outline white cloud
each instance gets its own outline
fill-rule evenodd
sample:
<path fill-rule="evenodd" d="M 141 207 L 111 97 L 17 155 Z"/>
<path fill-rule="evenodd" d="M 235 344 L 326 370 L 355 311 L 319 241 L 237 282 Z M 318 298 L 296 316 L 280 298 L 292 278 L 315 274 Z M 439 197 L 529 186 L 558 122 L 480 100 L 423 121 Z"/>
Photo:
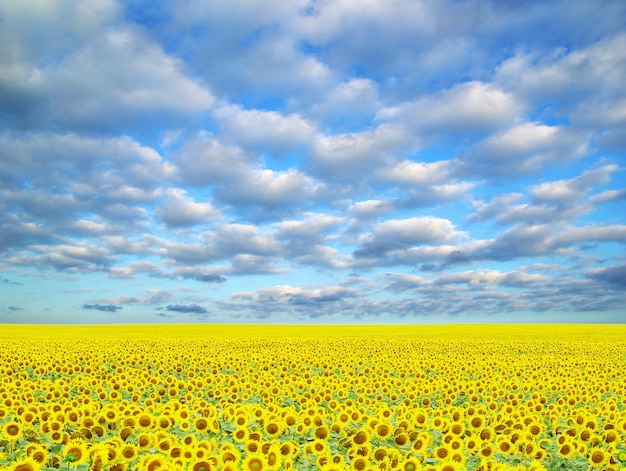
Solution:
<path fill-rule="evenodd" d="M 565 96 L 585 102 L 591 96 L 595 99 L 618 95 L 623 95 L 623 77 L 626 70 L 626 35 L 621 33 L 601 40 L 585 48 L 568 51 L 563 48 L 555 48 L 551 54 L 521 53 L 504 62 L 498 69 L 497 82 L 502 84 L 508 89 L 524 95 L 534 100 L 549 98 L 553 100 Z M 572 94 L 581 94 L 573 98 Z"/>
<path fill-rule="evenodd" d="M 307 213 L 304 219 L 298 220 L 287 220 L 276 223 L 278 237 L 288 239 L 314 239 L 319 238 L 322 234 L 335 228 L 344 223 L 346 218 L 327 215 L 322 213 Z"/>
<path fill-rule="evenodd" d="M 386 121 L 391 120 L 397 120 L 411 127 L 415 127 L 424 135 L 429 136 L 433 133 L 459 133 L 498 129 L 518 118 L 524 108 L 513 95 L 501 90 L 492 84 L 473 81 L 456 85 L 449 89 L 411 102 L 406 102 L 391 108 L 386 108 L 377 113 L 377 119 Z"/>
<path fill-rule="evenodd" d="M 392 252 L 407 250 L 414 246 L 427 245 L 439 245 L 456 241 L 465 234 L 456 230 L 450 220 L 428 216 L 426 217 L 416 217 L 405 219 L 393 219 L 375 224 L 372 231 L 359 237 L 360 248 L 354 252 L 355 258 L 374 258 L 383 257 Z"/>
<path fill-rule="evenodd" d="M 302 172 L 294 169 L 283 171 L 278 171 L 267 169 L 261 169 L 250 171 L 240 176 L 239 180 L 234 182 L 229 186 L 224 186 L 216 193 L 219 197 L 230 203 L 245 205 L 262 205 L 282 207 L 286 210 L 291 206 L 298 206 L 302 201 L 315 196 L 322 187 L 313 178 Z"/>
<path fill-rule="evenodd" d="M 450 177 L 450 161 L 445 160 L 433 162 L 418 162 L 410 160 L 403 160 L 381 169 L 377 173 L 380 179 L 392 183 L 406 185 L 431 185 L 446 182 Z"/>
<path fill-rule="evenodd" d="M 314 127 L 299 115 L 294 113 L 286 116 L 276 111 L 246 110 L 238 105 L 224 105 L 215 109 L 213 114 L 218 121 L 220 128 L 221 136 L 228 141 L 252 150 L 280 155 L 291 152 L 299 147 L 309 143 L 312 139 L 314 134 Z"/>
<path fill-rule="evenodd" d="M 180 189 L 171 189 L 167 194 L 165 203 L 157 209 L 156 213 L 163 222 L 169 227 L 173 228 L 191 226 L 199 224 L 206 224 L 216 220 L 220 215 L 220 211 L 207 202 L 201 203 L 195 201 L 187 196 L 185 191 Z"/>
<path fill-rule="evenodd" d="M 254 298 L 258 302 L 280 302 L 300 304 L 326 303 L 331 302 L 338 302 L 345 298 L 350 298 L 359 296 L 360 292 L 353 288 L 343 286 L 333 285 L 326 286 L 319 288 L 306 288 L 296 287 L 289 285 L 278 285 L 274 286 L 260 288 Z"/>
<path fill-rule="evenodd" d="M 177 152 L 176 159 L 180 173 L 186 181 L 197 187 L 215 186 L 214 199 L 236 208 L 240 212 L 253 220 L 284 217 L 283 211 L 292 210 L 309 201 L 323 195 L 324 186 L 302 171 L 292 168 L 282 171 L 262 168 L 262 161 L 238 147 L 226 145 L 211 136 L 202 136 L 187 144 Z"/>
<path fill-rule="evenodd" d="M 516 270 L 509 272 L 503 272 L 496 270 L 482 269 L 480 270 L 471 270 L 457 273 L 445 274 L 438 278 L 434 283 L 437 285 L 460 284 L 466 284 L 471 286 L 475 286 L 487 284 L 500 284 L 505 286 L 518 287 L 526 286 L 531 284 L 549 281 L 547 277 L 539 274 L 531 274 L 527 273 L 522 270 Z"/>
<path fill-rule="evenodd" d="M 373 129 L 355 133 L 347 133 L 325 136 L 319 136 L 314 142 L 311 150 L 314 163 L 325 178 L 339 181 L 365 175 L 389 161 L 401 149 L 413 148 L 416 144 L 416 139 L 402 127 L 388 124 L 383 124 Z"/>
<path fill-rule="evenodd" d="M 586 152 L 590 134 L 585 132 L 580 133 L 563 126 L 552 126 L 531 122 L 526 122 L 497 133 L 479 142 L 464 155 L 458 158 L 456 162 L 463 173 L 483 175 L 498 178 L 533 174 L 551 164 L 569 162 L 579 158 Z"/>
<path fill-rule="evenodd" d="M 580 227 L 573 227 L 561 233 L 554 235 L 551 239 L 552 245 L 556 247 L 566 247 L 578 244 L 590 242 L 611 242 L 626 243 L 626 225 L 622 224 L 606 225 L 598 225 L 597 224 Z"/>
<path fill-rule="evenodd" d="M 570 179 L 547 182 L 531 186 L 529 190 L 530 202 L 523 203 L 524 193 L 513 193 L 496 195 L 489 203 L 478 201 L 474 203 L 476 211 L 467 217 L 468 222 L 477 222 L 492 219 L 500 223 L 522 222 L 543 224 L 560 221 L 572 221 L 584 214 L 591 212 L 592 206 L 586 202 L 587 194 L 596 186 L 609 182 L 611 174 L 619 169 L 618 165 L 609 164 L 584 172 L 578 176 Z M 588 199 L 593 202 L 593 197 Z"/>
<path fill-rule="evenodd" d="M 85 43 L 73 45 L 53 62 L 33 63 L 15 61 L 0 76 L 0 82 L 13 97 L 9 105 L 4 111 L 5 119 L 19 127 L 34 129 L 66 129 L 110 132 L 122 129 L 138 129 L 148 123 L 156 127 L 186 121 L 208 109 L 214 101 L 212 94 L 196 80 L 187 76 L 182 61 L 165 53 L 159 45 L 153 43 L 138 30 L 128 26 L 116 26 L 105 29 Z"/>
<path fill-rule="evenodd" d="M 377 238 L 391 238 L 411 245 L 435 242 L 448 242 L 457 238 L 461 233 L 455 231 L 454 226 L 449 220 L 435 217 L 416 217 L 407 219 L 394 219 L 378 223 L 374 228 L 373 235 Z"/>
<path fill-rule="evenodd" d="M 586 171 L 580 176 L 567 180 L 562 180 L 540 184 L 532 187 L 530 191 L 535 201 L 561 204 L 565 204 L 576 200 L 580 200 L 592 187 L 600 184 L 609 182 L 611 173 L 617 171 L 619 166 L 611 164 L 595 169 Z"/>
<path fill-rule="evenodd" d="M 351 204 L 348 210 L 350 214 L 352 214 L 358 218 L 373 218 L 381 216 L 388 213 L 394 209 L 392 202 L 385 200 L 372 199 L 370 200 L 359 201 Z"/>
<path fill-rule="evenodd" d="M 6 60 L 10 57 L 17 58 L 29 64 L 45 63 L 52 56 L 76 46 L 79 42 L 88 40 L 98 35 L 108 26 L 119 19 L 121 11 L 119 4 L 113 0 L 88 0 L 78 3 L 61 0 L 36 1 L 24 2 L 3 1 L 0 5 L 0 15 L 2 19 L 3 27 L 0 31 L 0 57 Z M 46 40 L 42 41 L 43 36 Z"/>
<path fill-rule="evenodd" d="M 280 243 L 276 241 L 271 233 L 262 231 L 256 225 L 233 223 L 219 226 L 216 230 L 206 234 L 207 242 L 212 243 L 215 248 L 216 252 L 224 258 L 237 254 L 268 255 L 268 256 L 279 255 L 282 247 Z"/>
<path fill-rule="evenodd" d="M 626 188 L 621 190 L 607 190 L 595 195 L 590 197 L 590 201 L 595 204 L 601 204 L 606 203 L 612 201 L 620 201 L 626 199 Z"/>
<path fill-rule="evenodd" d="M 364 78 L 351 78 L 340 83 L 323 96 L 321 100 L 314 103 L 309 112 L 312 116 L 321 121 L 335 123 L 341 127 L 351 126 L 355 124 L 360 124 L 362 120 L 373 116 L 380 106 L 378 87 L 376 83 L 372 80 Z"/>
<path fill-rule="evenodd" d="M 200 187 L 210 185 L 228 184 L 234 180 L 240 179 L 240 175 L 248 172 L 255 163 L 251 157 L 238 147 L 224 144 L 210 136 L 204 135 L 186 143 L 183 147 L 176 152 L 176 162 L 181 175 L 192 185 Z"/>

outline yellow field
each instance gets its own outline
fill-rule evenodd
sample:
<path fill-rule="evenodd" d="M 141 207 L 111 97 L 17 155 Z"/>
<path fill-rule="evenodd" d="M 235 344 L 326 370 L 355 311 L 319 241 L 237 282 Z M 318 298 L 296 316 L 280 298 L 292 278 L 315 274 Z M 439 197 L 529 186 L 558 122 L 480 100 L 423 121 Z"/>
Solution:
<path fill-rule="evenodd" d="M 68 327 L 0 326 L 0 469 L 25 471 L 40 469 L 85 470 L 240 470 L 257 471 L 269 469 L 326 470 L 554 470 L 621 469 L 626 456 L 626 326 L 215 326 L 207 325 Z"/>

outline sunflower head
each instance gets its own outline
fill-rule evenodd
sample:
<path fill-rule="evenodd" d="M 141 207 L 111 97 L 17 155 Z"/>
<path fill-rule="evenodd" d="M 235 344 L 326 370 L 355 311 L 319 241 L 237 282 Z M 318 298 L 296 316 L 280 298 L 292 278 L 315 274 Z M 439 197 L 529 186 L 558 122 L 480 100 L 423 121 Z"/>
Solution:
<path fill-rule="evenodd" d="M 87 446 L 83 441 L 72 440 L 66 444 L 63 453 L 63 461 L 69 463 L 73 463 L 74 465 L 84 463 L 88 458 Z"/>
<path fill-rule="evenodd" d="M 0 430 L 1 434 L 6 440 L 10 442 L 14 442 L 18 440 L 24 436 L 24 432 L 21 423 L 17 422 L 9 422 L 3 426 Z"/>

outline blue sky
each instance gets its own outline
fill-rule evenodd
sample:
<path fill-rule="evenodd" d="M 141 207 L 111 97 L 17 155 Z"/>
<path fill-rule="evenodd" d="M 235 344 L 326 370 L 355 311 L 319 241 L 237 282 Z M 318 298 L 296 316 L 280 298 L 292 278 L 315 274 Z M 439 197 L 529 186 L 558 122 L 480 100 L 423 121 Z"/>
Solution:
<path fill-rule="evenodd" d="M 25 1 L 0 0 L 0 323 L 129 323 L 191 322 L 398 323 L 561 322 L 620 323 L 626 322 L 626 86 L 626 2 L 593 0 L 536 2 L 387 0 L 158 2 L 137 0 Z"/>

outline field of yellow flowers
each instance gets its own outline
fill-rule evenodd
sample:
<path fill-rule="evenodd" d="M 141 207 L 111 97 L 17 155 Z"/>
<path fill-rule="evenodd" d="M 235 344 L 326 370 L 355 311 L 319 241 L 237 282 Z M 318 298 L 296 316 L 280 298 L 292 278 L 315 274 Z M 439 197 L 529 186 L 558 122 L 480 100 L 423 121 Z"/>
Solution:
<path fill-rule="evenodd" d="M 0 469 L 15 471 L 51 470 L 184 471 L 341 470 L 611 470 L 626 469 L 626 328 L 626 326 L 219 326 L 212 325 L 60 327 L 56 326 L 0 326 Z"/>

